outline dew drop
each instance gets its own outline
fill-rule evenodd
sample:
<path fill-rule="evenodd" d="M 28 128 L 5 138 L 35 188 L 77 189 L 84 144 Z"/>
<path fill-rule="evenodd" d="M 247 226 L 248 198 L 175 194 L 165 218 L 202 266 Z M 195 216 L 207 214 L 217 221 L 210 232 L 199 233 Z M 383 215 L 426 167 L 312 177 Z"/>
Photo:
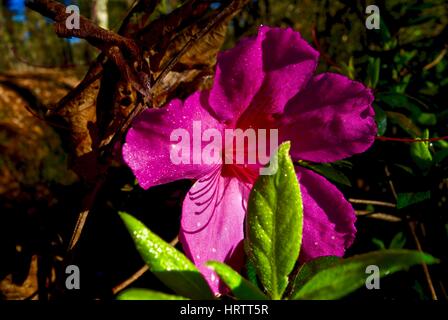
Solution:
<path fill-rule="evenodd" d="M 314 245 L 317 246 L 318 244 L 318 242 L 314 242 Z"/>

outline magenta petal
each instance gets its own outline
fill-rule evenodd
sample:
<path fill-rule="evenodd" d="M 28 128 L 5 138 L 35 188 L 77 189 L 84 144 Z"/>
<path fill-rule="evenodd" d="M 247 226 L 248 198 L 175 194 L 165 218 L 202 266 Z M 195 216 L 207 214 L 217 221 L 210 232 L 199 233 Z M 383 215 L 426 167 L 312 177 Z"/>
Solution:
<path fill-rule="evenodd" d="M 311 78 L 317 66 L 319 54 L 301 37 L 300 33 L 296 32 L 292 29 L 274 28 L 264 26 L 260 27 L 259 34 L 262 38 L 263 66 L 265 77 L 261 88 L 253 100 L 251 106 L 252 111 L 256 113 L 262 112 L 270 114 L 277 114 L 282 113 L 287 102 L 301 90 Z"/>
<path fill-rule="evenodd" d="M 237 270 L 242 269 L 244 253 L 242 247 L 245 211 L 246 211 L 249 187 L 234 178 L 225 178 L 220 176 L 220 167 L 215 171 L 202 178 L 194 184 L 184 200 L 182 213 L 181 228 L 179 237 L 186 254 L 196 264 L 207 280 L 214 293 L 219 293 L 222 288 L 217 276 L 203 264 L 210 260 L 225 262 Z"/>
<path fill-rule="evenodd" d="M 200 93 L 195 93 L 187 99 L 184 103 L 179 100 L 173 100 L 165 107 L 161 109 L 151 109 L 146 111 L 135 121 L 126 138 L 126 142 L 123 146 L 123 157 L 125 161 L 133 171 L 140 185 L 146 189 L 152 186 L 166 183 L 181 179 L 196 179 L 210 171 L 215 165 L 197 164 L 193 164 L 193 151 L 199 156 L 202 148 L 197 148 L 193 149 L 192 136 L 193 121 L 200 121 L 202 132 L 208 128 L 212 128 L 222 130 L 222 126 L 201 106 L 200 97 Z M 190 135 L 190 164 L 174 164 L 170 157 L 170 150 L 176 142 L 170 142 L 170 136 L 174 129 L 185 129 Z"/>
<path fill-rule="evenodd" d="M 300 261 L 305 262 L 317 257 L 330 255 L 339 256 L 343 256 L 345 251 L 352 243 L 355 237 L 356 231 L 355 225 L 356 218 L 354 210 L 349 202 L 344 197 L 340 191 L 323 177 L 309 170 L 297 166 L 296 170 L 300 185 L 302 195 L 304 210 L 304 221 L 302 245 L 300 255 Z"/>
<path fill-rule="evenodd" d="M 370 147 L 374 141 L 377 130 L 374 118 L 374 111 L 372 107 L 373 97 L 372 92 L 360 83 L 337 74 L 325 73 L 315 77 L 309 82 L 307 87 L 291 100 L 286 107 L 280 132 L 281 140 L 289 140 L 293 141 L 291 152 L 293 158 L 319 162 L 329 162 L 338 160 L 364 151 Z"/>
<path fill-rule="evenodd" d="M 218 119 L 225 121 L 237 119 L 242 112 L 247 108 L 250 102 L 260 87 L 264 77 L 262 67 L 262 59 L 261 36 L 242 39 L 235 47 L 219 54 L 214 84 L 210 92 L 209 102 Z"/>

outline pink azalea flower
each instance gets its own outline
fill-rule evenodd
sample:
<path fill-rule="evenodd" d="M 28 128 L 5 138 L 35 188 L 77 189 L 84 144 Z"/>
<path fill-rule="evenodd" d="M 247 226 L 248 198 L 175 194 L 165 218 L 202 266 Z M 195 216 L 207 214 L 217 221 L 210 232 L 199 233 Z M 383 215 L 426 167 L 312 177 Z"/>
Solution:
<path fill-rule="evenodd" d="M 136 120 L 129 132 L 123 150 L 124 159 L 133 171 L 140 185 L 145 189 L 180 179 L 193 179 L 197 180 L 183 201 L 180 236 L 184 250 L 200 269 L 215 292 L 219 291 L 219 283 L 215 275 L 203 265 L 208 260 L 224 261 L 237 269 L 242 267 L 244 256 L 242 245 L 246 206 L 249 193 L 258 173 L 254 166 L 219 164 L 173 164 L 170 158 L 170 133 L 179 127 L 192 132 L 193 121 L 201 121 L 203 131 L 212 127 L 222 132 L 227 128 L 278 128 L 280 142 L 290 140 L 292 160 L 305 160 L 315 162 L 333 162 L 364 151 L 370 147 L 376 134 L 371 91 L 359 83 L 337 74 L 327 73 L 313 76 L 318 60 L 318 53 L 302 39 L 300 34 L 290 29 L 271 28 L 262 26 L 256 37 L 244 39 L 234 48 L 219 54 L 214 87 L 210 90 L 197 92 L 184 101 L 172 100 L 165 108 L 148 110 Z M 297 167 L 296 171 L 301 186 L 304 208 L 303 241 L 300 256 L 301 262 L 321 256 L 332 255 L 341 256 L 352 243 L 356 232 L 354 210 L 338 189 L 323 177 L 307 169 Z"/>

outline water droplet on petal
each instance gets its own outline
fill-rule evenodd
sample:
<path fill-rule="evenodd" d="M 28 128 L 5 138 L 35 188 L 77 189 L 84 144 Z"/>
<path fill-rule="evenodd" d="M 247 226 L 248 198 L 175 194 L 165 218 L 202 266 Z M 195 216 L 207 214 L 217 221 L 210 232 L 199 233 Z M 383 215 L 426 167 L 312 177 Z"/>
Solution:
<path fill-rule="evenodd" d="M 314 245 L 317 246 L 318 244 L 318 242 L 314 242 Z"/>

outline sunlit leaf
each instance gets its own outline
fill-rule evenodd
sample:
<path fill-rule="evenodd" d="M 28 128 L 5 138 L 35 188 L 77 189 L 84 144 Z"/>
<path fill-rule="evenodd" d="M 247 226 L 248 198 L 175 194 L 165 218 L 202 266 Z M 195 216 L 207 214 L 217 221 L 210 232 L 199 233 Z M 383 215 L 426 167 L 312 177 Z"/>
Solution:
<path fill-rule="evenodd" d="M 290 142 L 281 144 L 277 154 L 270 160 L 278 164 L 278 170 L 272 175 L 261 175 L 256 182 L 250 195 L 248 205 L 245 246 L 246 253 L 256 268 L 259 279 L 270 297 L 274 299 L 280 299 L 288 284 L 288 276 L 293 269 L 299 255 L 302 233 L 303 210 L 300 189 L 292 161 L 289 155 Z"/>
<path fill-rule="evenodd" d="M 420 142 L 412 143 L 410 149 L 411 156 L 414 161 L 417 165 L 423 172 L 427 172 L 430 168 L 431 167 L 433 162 L 433 158 L 431 152 L 429 148 L 429 142 L 425 141 Z M 429 138 L 429 131 L 425 129 L 423 138 L 425 138 L 425 139 Z"/>
<path fill-rule="evenodd" d="M 207 283 L 193 263 L 183 254 L 172 246 L 153 233 L 138 220 L 127 213 L 120 212 L 120 216 L 125 224 L 133 239 L 137 249 L 152 273 L 157 277 L 167 286 L 180 295 L 194 299 L 211 299 L 212 295 Z"/>
<path fill-rule="evenodd" d="M 293 297 L 295 299 L 311 299 L 326 300 L 339 299 L 365 285 L 368 274 L 366 274 L 366 268 L 371 265 L 378 266 L 381 277 L 403 270 L 420 263 L 433 264 L 439 261 L 430 255 L 416 251 L 404 250 L 382 250 L 356 256 L 343 260 L 331 267 L 323 270 L 319 272 L 306 283 Z"/>
<path fill-rule="evenodd" d="M 220 278 L 230 289 L 236 298 L 242 300 L 266 300 L 267 298 L 257 287 L 247 280 L 245 279 L 237 272 L 230 267 L 222 263 L 214 261 L 210 261 L 206 264 L 217 273 Z"/>
<path fill-rule="evenodd" d="M 139 289 L 129 289 L 118 294 L 117 299 L 120 300 L 189 300 L 186 298 L 181 296 L 173 295 L 168 294 L 156 291 L 144 289 Z"/>
<path fill-rule="evenodd" d="M 292 288 L 292 296 L 301 289 L 306 282 L 307 282 L 315 275 L 320 271 L 328 268 L 334 265 L 339 262 L 341 258 L 333 256 L 324 256 L 310 261 L 302 265 L 299 270 L 294 280 Z"/>

